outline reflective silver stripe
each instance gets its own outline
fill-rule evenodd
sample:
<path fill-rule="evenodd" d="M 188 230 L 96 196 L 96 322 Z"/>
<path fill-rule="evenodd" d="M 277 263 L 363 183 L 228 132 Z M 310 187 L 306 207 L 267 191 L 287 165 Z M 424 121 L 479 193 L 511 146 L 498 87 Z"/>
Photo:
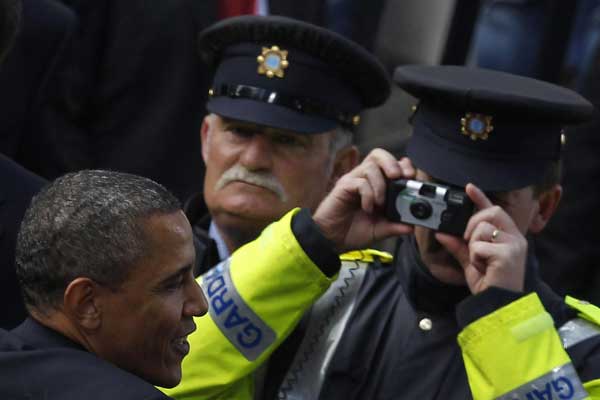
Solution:
<path fill-rule="evenodd" d="M 560 367 L 555 368 L 550 372 L 534 380 L 529 382 L 510 392 L 497 398 L 497 400 L 539 400 L 562 399 L 576 400 L 585 399 L 589 396 L 584 389 L 572 364 L 568 363 Z"/>
<path fill-rule="evenodd" d="M 338 278 L 311 308 L 306 332 L 280 388 L 278 395 L 279 399 L 295 400 L 314 399 L 318 398 L 328 366 L 355 304 L 356 296 L 365 275 L 365 266 L 357 262 L 346 261 L 342 265 Z"/>
<path fill-rule="evenodd" d="M 600 334 L 600 327 L 584 319 L 577 318 L 569 321 L 560 327 L 558 331 L 565 349 L 569 348 L 583 341 Z"/>
<path fill-rule="evenodd" d="M 207 296 L 209 303 L 209 313 L 215 323 L 224 335 L 238 350 L 246 359 L 253 361 L 263 353 L 276 339 L 276 334 L 268 325 L 257 316 L 241 297 L 233 284 L 230 273 L 230 264 L 228 259 L 214 267 L 202 277 L 202 287 Z"/>

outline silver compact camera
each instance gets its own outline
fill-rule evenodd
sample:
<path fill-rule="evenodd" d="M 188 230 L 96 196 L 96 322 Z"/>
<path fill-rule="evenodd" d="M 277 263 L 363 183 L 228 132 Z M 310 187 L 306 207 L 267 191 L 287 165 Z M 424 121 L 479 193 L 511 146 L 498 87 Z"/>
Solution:
<path fill-rule="evenodd" d="M 407 224 L 423 226 L 438 231 L 458 236 L 463 236 L 467 224 L 474 211 L 474 205 L 463 189 L 438 184 L 413 180 L 400 179 L 388 182 L 386 193 L 386 216 L 390 220 Z"/>

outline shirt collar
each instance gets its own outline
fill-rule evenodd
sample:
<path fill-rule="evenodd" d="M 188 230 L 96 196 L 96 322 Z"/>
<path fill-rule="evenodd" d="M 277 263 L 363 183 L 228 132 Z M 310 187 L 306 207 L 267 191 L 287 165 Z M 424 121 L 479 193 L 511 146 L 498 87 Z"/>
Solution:
<path fill-rule="evenodd" d="M 217 250 L 219 254 L 219 258 L 222 260 L 229 258 L 230 254 L 225 243 L 218 230 L 214 221 L 211 221 L 209 228 L 209 237 L 214 240 L 217 246 Z"/>

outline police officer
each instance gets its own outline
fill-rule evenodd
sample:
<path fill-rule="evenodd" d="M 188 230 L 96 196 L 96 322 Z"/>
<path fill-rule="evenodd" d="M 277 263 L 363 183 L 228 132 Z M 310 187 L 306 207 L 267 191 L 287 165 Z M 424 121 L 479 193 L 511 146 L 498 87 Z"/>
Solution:
<path fill-rule="evenodd" d="M 383 103 L 390 94 L 390 84 L 386 72 L 373 56 L 356 44 L 326 29 L 284 17 L 245 16 L 222 21 L 200 34 L 200 52 L 215 71 L 206 109 L 211 113 L 205 117 L 201 129 L 202 153 L 206 166 L 204 192 L 188 200 L 186 210 L 196 236 L 198 269 L 211 305 L 211 318 L 198 320 L 198 324 L 207 325 L 190 336 L 191 353 L 183 367 L 183 380 L 179 386 L 165 392 L 174 397 L 214 396 L 228 398 L 268 397 L 275 397 L 287 371 L 299 368 L 300 359 L 307 354 L 315 365 L 326 363 L 325 353 L 335 345 L 352 304 L 353 294 L 360 287 L 366 263 L 392 261 L 389 255 L 374 251 L 357 252 L 343 255 L 344 264 L 340 270 L 338 256 L 321 257 L 316 264 L 322 269 L 320 283 L 307 286 L 295 275 L 280 270 L 283 264 L 279 260 L 264 264 L 256 254 L 246 255 L 240 265 L 233 262 L 214 268 L 215 264 L 258 236 L 265 227 L 298 206 L 313 211 L 339 178 L 358 164 L 358 150 L 352 143 L 352 130 L 360 121 L 360 111 Z M 303 314 L 318 299 L 316 305 L 284 345 L 279 347 Z M 285 303 L 274 300 L 286 292 L 293 293 Z M 304 256 L 297 258 L 295 269 L 303 270 Z M 262 290 L 267 296 L 255 298 L 252 293 Z M 276 348 L 277 352 L 265 366 L 265 360 Z M 325 294 L 333 276 L 339 277 Z M 260 370 L 255 381 L 252 374 L 260 365 Z M 265 306 L 271 309 L 268 313 L 258 312 Z M 311 235 L 312 241 L 320 241 L 319 236 Z M 320 368 L 308 368 L 314 375 Z M 311 387 L 318 394 L 319 385 Z"/>
<path fill-rule="evenodd" d="M 554 213 L 561 196 L 559 177 L 563 125 L 586 121 L 591 115 L 592 105 L 574 92 L 547 83 L 498 72 L 450 66 L 433 67 L 406 66 L 397 68 L 394 78 L 400 87 L 420 100 L 412 119 L 414 131 L 408 145 L 408 155 L 402 175 L 407 178 L 464 188 L 477 207 L 462 236 L 454 236 L 416 225 L 413 235 L 403 237 L 396 253 L 395 268 L 370 268 L 360 289 L 354 310 L 324 379 L 321 399 L 434 399 L 501 399 L 600 398 L 600 328 L 600 309 L 569 297 L 562 299 L 540 280 L 536 259 L 528 247 L 526 236 L 540 232 Z M 395 165 L 389 154 L 378 151 L 370 155 L 354 174 L 388 176 L 386 166 Z"/>
<path fill-rule="evenodd" d="M 244 347 L 252 334 L 270 333 L 257 327 L 257 315 L 277 320 L 278 335 L 284 335 L 296 324 L 293 315 L 300 313 L 329 281 L 318 268 L 335 251 L 365 246 L 365 234 L 374 240 L 393 234 L 403 237 L 394 268 L 375 265 L 367 269 L 341 337 L 335 337 L 336 347 L 326 349 L 326 363 L 301 362 L 289 371 L 278 392 L 278 398 L 441 398 L 460 399 L 525 398 L 598 398 L 599 344 L 599 309 L 571 298 L 562 301 L 538 278 L 535 258 L 528 250 L 525 234 L 541 231 L 558 204 L 561 192 L 556 175 L 561 146 L 561 126 L 587 119 L 591 112 L 590 104 L 571 91 L 541 82 L 496 72 L 455 67 L 401 67 L 395 76 L 401 86 L 422 100 L 413 118 L 415 129 L 408 148 L 418 170 L 408 158 L 397 161 L 383 149 L 374 150 L 359 166 L 343 177 L 313 215 L 320 232 L 316 232 L 307 211 L 292 212 L 264 232 L 256 243 L 240 249 L 207 279 L 206 291 L 225 329 L 206 323 L 209 345 L 200 350 L 210 368 L 190 376 L 197 384 L 196 398 L 252 398 L 252 390 L 243 390 L 236 380 L 252 372 L 255 364 L 241 364 L 239 355 L 217 337 L 221 331 Z M 469 219 L 463 235 L 450 236 L 416 225 L 413 236 L 404 225 L 386 226 L 384 211 L 386 181 L 403 177 L 463 187 L 477 210 Z M 227 294 L 238 286 L 253 309 L 239 307 L 239 293 Z M 272 349 L 271 345 L 248 356 L 260 363 Z M 251 259 L 252 271 L 245 280 L 238 271 L 246 271 Z M 195 396 L 192 389 L 180 391 L 182 398 Z M 278 282 L 278 292 L 267 280 Z"/>

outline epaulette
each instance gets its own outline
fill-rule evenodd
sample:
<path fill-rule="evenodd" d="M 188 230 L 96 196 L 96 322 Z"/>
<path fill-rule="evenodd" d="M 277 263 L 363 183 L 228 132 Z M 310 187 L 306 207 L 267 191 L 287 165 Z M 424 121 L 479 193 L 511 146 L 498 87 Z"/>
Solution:
<path fill-rule="evenodd" d="M 373 249 L 366 249 L 362 250 L 357 250 L 348 252 L 339 256 L 342 261 L 353 261 L 374 262 L 376 259 L 385 264 L 390 264 L 393 260 L 393 256 L 389 253 Z"/>

